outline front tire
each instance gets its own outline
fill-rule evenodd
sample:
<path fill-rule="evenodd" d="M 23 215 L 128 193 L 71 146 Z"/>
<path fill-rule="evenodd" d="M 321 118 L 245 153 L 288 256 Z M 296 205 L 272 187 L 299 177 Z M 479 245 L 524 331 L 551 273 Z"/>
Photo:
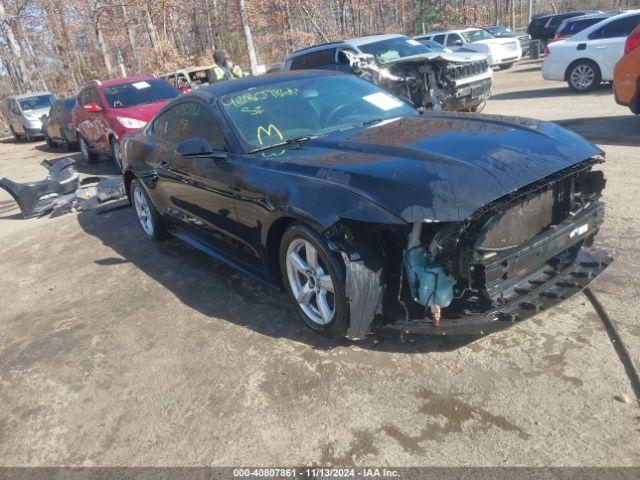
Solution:
<path fill-rule="evenodd" d="M 588 60 L 581 60 L 571 65 L 567 71 L 566 77 L 568 85 L 572 91 L 583 93 L 593 90 L 599 86 L 601 82 L 601 75 L 599 67 L 595 62 Z"/>
<path fill-rule="evenodd" d="M 147 239 L 156 241 L 162 239 L 165 235 L 166 229 L 162 219 L 159 213 L 154 206 L 141 183 L 138 179 L 132 179 L 130 186 L 130 198 L 140 225 L 144 234 Z"/>
<path fill-rule="evenodd" d="M 12 135 L 13 135 L 15 143 L 16 142 L 20 141 L 20 136 L 15 130 L 12 125 L 11 127 L 10 125 L 10 130 Z"/>
<path fill-rule="evenodd" d="M 33 138 L 31 134 L 28 129 L 25 128 L 25 137 L 26 141 L 30 143 L 33 142 Z"/>
<path fill-rule="evenodd" d="M 110 144 L 111 154 L 115 165 L 120 174 L 122 172 L 123 168 L 120 149 L 120 145 L 118 141 L 114 138 L 110 139 Z"/>
<path fill-rule="evenodd" d="M 330 250 L 325 240 L 310 228 L 300 223 L 294 223 L 285 231 L 280 246 L 280 267 L 285 288 L 306 325 L 313 330 L 325 336 L 333 338 L 344 338 L 349 324 L 349 308 L 345 291 L 345 274 L 343 265 L 334 252 Z"/>
<path fill-rule="evenodd" d="M 90 164 L 97 163 L 99 157 L 95 153 L 91 151 L 88 144 L 85 139 L 81 136 L 79 136 L 79 146 L 82 158 L 86 162 Z"/>
<path fill-rule="evenodd" d="M 514 62 L 510 63 L 501 64 L 500 67 L 501 70 L 506 70 L 512 68 L 514 64 Z"/>

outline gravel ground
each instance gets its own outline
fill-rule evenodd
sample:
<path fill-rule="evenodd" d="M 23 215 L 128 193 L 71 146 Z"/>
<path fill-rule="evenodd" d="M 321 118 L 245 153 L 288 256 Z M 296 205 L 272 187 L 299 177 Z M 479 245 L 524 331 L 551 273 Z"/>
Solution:
<path fill-rule="evenodd" d="M 640 366 L 640 330 L 638 285 L 640 217 L 638 165 L 640 161 L 640 121 L 614 102 L 610 86 L 586 95 L 572 95 L 564 85 L 542 81 L 538 63 L 525 62 L 510 70 L 496 73 L 494 92 L 485 112 L 534 117 L 557 122 L 586 136 L 607 152 L 607 219 L 598 242 L 612 251 L 617 261 L 592 284 L 593 300 L 602 306 L 599 312 L 584 293 L 510 330 L 471 341 L 418 337 L 405 344 L 392 337 L 355 344 L 330 343 L 305 330 L 285 297 L 174 240 L 154 245 L 144 240 L 130 208 L 99 215 L 91 212 L 24 221 L 6 192 L 0 194 L 0 466 L 300 465 L 485 466 L 628 466 L 640 464 L 640 409 L 627 356 Z M 40 160 L 65 156 L 38 144 L 4 142 L 0 144 L 0 175 L 21 181 L 44 178 Z M 94 166 L 78 165 L 84 174 L 114 173 L 107 162 Z M 613 343 L 602 317 L 616 325 L 623 345 Z"/>

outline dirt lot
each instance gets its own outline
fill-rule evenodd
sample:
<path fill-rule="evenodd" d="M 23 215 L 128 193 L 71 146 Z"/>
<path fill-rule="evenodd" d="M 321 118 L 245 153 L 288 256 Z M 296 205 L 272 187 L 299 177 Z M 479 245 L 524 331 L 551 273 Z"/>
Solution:
<path fill-rule="evenodd" d="M 542 81 L 538 64 L 524 63 L 511 70 L 496 73 L 495 89 L 485 112 L 534 117 L 558 122 L 586 136 L 607 151 L 607 219 L 599 243 L 613 251 L 617 261 L 593 284 L 592 293 L 603 308 L 598 312 L 583 293 L 558 307 L 510 330 L 473 341 L 419 338 L 404 344 L 391 337 L 354 345 L 329 343 L 304 330 L 284 295 L 279 294 L 174 240 L 156 245 L 144 240 L 130 208 L 99 215 L 94 212 L 23 221 L 7 193 L 0 192 L 0 465 L 293 465 L 310 464 L 418 466 L 437 465 L 618 466 L 640 464 L 640 411 L 632 369 L 624 359 L 624 350 L 640 366 L 639 282 L 640 254 L 640 177 L 636 174 L 640 158 L 640 121 L 614 102 L 610 86 L 588 95 L 571 95 L 566 86 Z M 0 175 L 17 180 L 39 180 L 45 175 L 39 161 L 65 155 L 45 150 L 43 143 L 0 143 Z M 624 341 L 616 345 L 603 325 L 603 315 L 614 321 Z M 110 173 L 109 163 L 96 166 L 79 165 L 83 173 Z"/>

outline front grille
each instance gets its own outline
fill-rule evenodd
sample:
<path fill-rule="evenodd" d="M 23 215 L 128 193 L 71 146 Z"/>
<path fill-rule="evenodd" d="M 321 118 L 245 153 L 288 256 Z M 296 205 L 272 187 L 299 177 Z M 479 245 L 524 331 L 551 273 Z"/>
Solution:
<path fill-rule="evenodd" d="M 514 51 L 517 50 L 517 46 L 516 42 L 512 42 L 505 44 L 506 50 L 510 51 Z"/>
<path fill-rule="evenodd" d="M 456 80 L 471 77 L 480 74 L 484 72 L 488 69 L 488 63 L 485 59 L 480 61 L 471 62 L 463 64 L 450 64 L 448 68 L 448 73 Z"/>
<path fill-rule="evenodd" d="M 500 214 L 489 221 L 488 228 L 480 247 L 482 249 L 502 249 L 519 245 L 532 239 L 551 225 L 554 219 L 554 196 L 552 187 L 507 209 L 504 213 Z"/>
<path fill-rule="evenodd" d="M 521 35 L 517 37 L 517 39 L 520 44 L 522 50 L 526 50 L 530 45 L 530 39 L 529 35 Z"/>

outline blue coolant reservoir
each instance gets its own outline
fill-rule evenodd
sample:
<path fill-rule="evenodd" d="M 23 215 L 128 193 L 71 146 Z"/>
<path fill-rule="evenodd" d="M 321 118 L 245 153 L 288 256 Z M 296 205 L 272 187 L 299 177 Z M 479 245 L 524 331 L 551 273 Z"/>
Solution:
<path fill-rule="evenodd" d="M 419 303 L 425 306 L 438 305 L 441 307 L 447 307 L 451 302 L 453 298 L 453 288 L 455 281 L 451 277 L 447 275 L 443 268 L 440 264 L 435 263 L 433 258 L 422 248 L 414 248 L 405 254 L 405 264 L 408 278 L 414 300 Z"/>

